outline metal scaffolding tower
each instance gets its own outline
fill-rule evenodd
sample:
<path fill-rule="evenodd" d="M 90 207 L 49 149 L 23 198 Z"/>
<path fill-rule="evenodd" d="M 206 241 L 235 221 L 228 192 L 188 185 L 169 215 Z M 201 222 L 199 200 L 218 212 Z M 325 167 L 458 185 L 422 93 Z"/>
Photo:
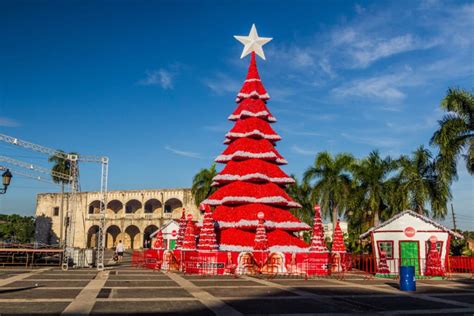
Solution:
<path fill-rule="evenodd" d="M 79 178 L 78 163 L 82 162 L 101 163 L 100 197 L 100 222 L 98 235 L 97 252 L 97 270 L 104 270 L 104 256 L 105 240 L 104 236 L 105 218 L 105 210 L 107 202 L 108 166 L 109 161 L 108 157 L 88 156 L 69 154 L 40 145 L 18 139 L 4 134 L 0 134 L 0 141 L 47 155 L 61 158 L 67 160 L 70 164 L 70 174 L 68 175 L 52 171 L 46 168 L 41 167 L 0 155 L 0 161 L 6 163 L 22 168 L 60 178 L 67 181 L 69 192 L 68 196 L 69 202 L 65 220 L 66 224 L 63 263 L 62 268 L 67 270 L 73 253 L 74 241 L 75 214 L 77 213 L 78 207 Z M 42 181 L 50 182 L 39 176 L 37 177 L 19 170 L 12 169 L 15 173 Z"/>

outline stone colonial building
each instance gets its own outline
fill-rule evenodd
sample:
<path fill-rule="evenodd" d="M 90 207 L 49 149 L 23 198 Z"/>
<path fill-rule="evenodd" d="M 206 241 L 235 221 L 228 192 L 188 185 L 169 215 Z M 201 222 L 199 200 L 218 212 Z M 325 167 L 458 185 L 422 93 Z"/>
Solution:
<path fill-rule="evenodd" d="M 180 219 L 184 207 L 187 214 L 192 214 L 194 220 L 201 220 L 201 213 L 195 205 L 190 189 L 156 189 L 154 190 L 143 190 L 109 191 L 107 201 L 105 223 L 105 242 L 106 248 L 111 248 L 120 240 L 124 241 L 125 245 L 128 249 L 137 249 L 148 246 L 150 242 L 150 235 L 158 229 L 173 219 Z M 96 246 L 98 229 L 99 229 L 100 192 L 82 192 L 78 194 L 76 210 L 73 215 L 74 227 L 73 243 L 75 247 L 88 248 Z M 39 242 L 51 244 L 57 243 L 64 238 L 65 230 L 61 220 L 63 216 L 61 209 L 61 193 L 43 193 L 37 195 L 36 214 L 37 219 L 36 238 Z M 68 208 L 68 199 L 65 193 L 64 202 L 64 211 Z"/>

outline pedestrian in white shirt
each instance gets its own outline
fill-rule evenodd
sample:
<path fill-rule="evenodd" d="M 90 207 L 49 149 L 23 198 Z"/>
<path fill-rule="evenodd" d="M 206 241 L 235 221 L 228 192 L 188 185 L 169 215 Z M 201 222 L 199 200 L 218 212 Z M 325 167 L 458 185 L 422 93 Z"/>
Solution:
<path fill-rule="evenodd" d="M 124 243 L 123 245 L 122 240 L 119 240 L 119 242 L 116 247 L 116 253 L 118 257 L 118 261 L 120 262 L 123 260 L 124 248 L 125 250 L 124 245 Z"/>

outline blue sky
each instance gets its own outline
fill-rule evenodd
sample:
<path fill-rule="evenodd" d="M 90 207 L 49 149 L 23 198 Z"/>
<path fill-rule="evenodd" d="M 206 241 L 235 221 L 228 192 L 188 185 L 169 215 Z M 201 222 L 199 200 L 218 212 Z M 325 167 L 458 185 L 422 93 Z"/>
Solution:
<path fill-rule="evenodd" d="M 249 59 L 239 59 L 243 47 L 232 35 L 247 35 L 252 23 L 256 24 L 260 36 L 274 37 L 264 48 L 267 60 L 258 60 L 261 77 L 271 97 L 268 106 L 279 121 L 273 126 L 283 138 L 277 148 L 289 162 L 284 171 L 300 176 L 313 161 L 315 153 L 325 150 L 335 153 L 347 151 L 360 158 L 377 148 L 384 155 L 408 154 L 421 144 L 427 145 L 440 117 L 439 103 L 449 86 L 457 86 L 469 89 L 473 87 L 473 53 L 474 5 L 468 1 L 355 1 L 299 1 L 289 2 L 171 1 L 1 1 L 0 9 L 0 132 L 47 146 L 87 154 L 110 156 L 110 189 L 190 187 L 192 177 L 200 168 L 207 167 L 224 148 L 221 141 L 232 125 L 226 118 L 236 106 L 233 101 L 245 77 Z M 0 197 L 0 212 L 33 214 L 36 192 L 57 191 L 57 187 L 17 176 L 6 195 Z M 453 186 L 454 204 L 461 228 L 474 230 L 474 200 L 473 179 L 460 167 L 460 178 Z M 1 154 L 47 166 L 46 159 L 40 155 L 0 144 Z M 83 165 L 81 183 L 82 190 L 97 190 L 99 167 Z"/>

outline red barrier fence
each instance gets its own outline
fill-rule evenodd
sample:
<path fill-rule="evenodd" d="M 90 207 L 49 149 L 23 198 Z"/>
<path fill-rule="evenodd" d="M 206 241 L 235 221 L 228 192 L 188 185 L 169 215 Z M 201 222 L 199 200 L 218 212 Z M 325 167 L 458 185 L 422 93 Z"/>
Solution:
<path fill-rule="evenodd" d="M 434 264 L 424 258 L 377 258 L 371 255 L 343 254 L 339 255 L 317 254 L 298 254 L 242 253 L 218 252 L 203 253 L 195 251 L 166 251 L 148 250 L 144 252 L 134 251 L 132 258 L 132 266 L 167 271 L 181 271 L 188 274 L 211 275 L 220 275 L 224 274 L 237 275 L 243 274 L 254 275 L 260 275 L 268 277 L 289 277 L 300 276 L 306 278 L 323 277 L 342 278 L 357 277 L 370 278 L 375 277 L 398 278 L 400 266 L 414 266 L 416 275 L 420 277 L 449 277 L 453 274 L 474 274 L 474 257 L 452 256 L 447 260 L 441 258 Z"/>

